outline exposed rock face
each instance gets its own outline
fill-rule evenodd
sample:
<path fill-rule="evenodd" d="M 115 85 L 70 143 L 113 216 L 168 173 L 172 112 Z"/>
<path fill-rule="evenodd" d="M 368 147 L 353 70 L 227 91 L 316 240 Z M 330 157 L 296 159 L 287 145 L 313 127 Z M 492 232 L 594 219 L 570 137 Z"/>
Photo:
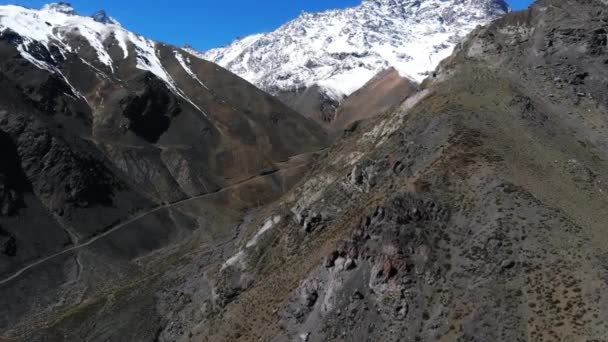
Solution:
<path fill-rule="evenodd" d="M 608 72 L 602 53 L 608 48 L 596 34 L 608 19 L 608 8 L 603 1 L 573 0 L 569 1 L 541 0 L 525 11 L 510 14 L 486 27 L 477 29 L 436 72 L 436 77 L 423 83 L 421 92 L 409 98 L 397 111 L 381 116 L 375 123 L 348 131 L 328 153 L 308 179 L 261 216 L 273 212 L 289 217 L 259 242 L 255 250 L 241 248 L 239 258 L 246 267 L 227 267 L 217 275 L 220 289 L 229 277 L 248 279 L 235 298 L 195 329 L 194 336 L 214 340 L 402 341 L 471 340 L 508 341 L 603 340 L 608 330 L 608 270 L 605 266 L 608 242 L 604 223 L 608 217 L 605 179 L 600 170 L 606 169 L 606 128 L 604 124 L 608 103 L 605 97 Z M 315 230 L 302 229 L 308 212 L 332 218 Z M 253 318 L 247 313 L 260 312 Z"/>
<path fill-rule="evenodd" d="M 113 18 L 108 16 L 106 12 L 104 10 L 100 10 L 91 15 L 91 17 L 96 21 L 105 24 L 120 24 Z"/>

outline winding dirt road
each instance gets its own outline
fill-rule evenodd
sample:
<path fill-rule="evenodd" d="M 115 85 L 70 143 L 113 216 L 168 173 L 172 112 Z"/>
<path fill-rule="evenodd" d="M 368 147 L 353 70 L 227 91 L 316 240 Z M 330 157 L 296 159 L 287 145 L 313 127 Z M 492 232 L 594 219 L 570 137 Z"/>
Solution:
<path fill-rule="evenodd" d="M 97 241 L 145 217 L 158 211 L 199 199 L 225 191 L 261 177 L 267 177 L 281 170 L 276 170 L 271 173 L 259 176 L 255 176 L 241 181 L 219 190 L 188 198 L 178 201 L 161 205 L 148 210 L 126 220 L 116 224 L 106 231 L 99 235 L 93 237 L 85 242 L 79 243 L 71 247 L 33 262 L 23 267 L 8 277 L 0 280 L 0 285 L 5 284 L 17 278 L 25 272 L 48 261 L 71 252 L 78 250 L 91 245 Z"/>

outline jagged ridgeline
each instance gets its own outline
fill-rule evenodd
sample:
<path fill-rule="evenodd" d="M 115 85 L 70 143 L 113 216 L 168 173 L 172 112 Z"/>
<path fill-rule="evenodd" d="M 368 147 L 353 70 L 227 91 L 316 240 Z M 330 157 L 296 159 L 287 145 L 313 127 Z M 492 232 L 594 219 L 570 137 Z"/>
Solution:
<path fill-rule="evenodd" d="M 204 58 L 215 62 L 272 94 L 276 95 L 291 107 L 323 124 L 330 126 L 335 119 L 343 101 L 382 71 L 394 67 L 402 77 L 414 82 L 421 82 L 432 72 L 440 61 L 450 55 L 455 45 L 478 25 L 483 25 L 507 13 L 509 8 L 503 0 L 364 0 L 359 6 L 316 13 L 303 13 L 297 18 L 268 33 L 258 34 L 242 38 L 224 47 L 211 50 L 198 54 Z"/>

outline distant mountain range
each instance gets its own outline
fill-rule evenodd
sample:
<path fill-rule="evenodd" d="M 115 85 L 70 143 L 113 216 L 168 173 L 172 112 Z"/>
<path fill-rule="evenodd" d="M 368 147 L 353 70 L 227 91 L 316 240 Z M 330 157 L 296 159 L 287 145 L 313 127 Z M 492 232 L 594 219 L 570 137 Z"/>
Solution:
<path fill-rule="evenodd" d="M 303 102 L 298 95 L 302 94 L 319 102 L 315 111 L 300 105 L 294 106 L 323 121 L 332 121 L 337 108 L 344 97 L 350 95 L 383 70 L 393 67 L 403 76 L 419 83 L 431 73 L 440 61 L 450 55 L 455 45 L 477 26 L 485 24 L 507 13 L 509 9 L 504 0 L 364 0 L 361 4 L 355 7 L 303 14 L 272 32 L 253 35 L 237 40 L 227 46 L 198 53 L 199 56 L 223 66 L 269 93 L 280 96 L 287 103 L 292 105 Z M 318 96 L 310 96 L 311 87 L 318 87 Z"/>

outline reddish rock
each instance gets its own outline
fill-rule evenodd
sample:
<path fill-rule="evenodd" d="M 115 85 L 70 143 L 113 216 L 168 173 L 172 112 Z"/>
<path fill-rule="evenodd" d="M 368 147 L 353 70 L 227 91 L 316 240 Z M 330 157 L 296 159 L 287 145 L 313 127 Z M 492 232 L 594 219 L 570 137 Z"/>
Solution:
<path fill-rule="evenodd" d="M 384 261 L 383 270 L 383 274 L 386 280 L 390 279 L 392 277 L 396 274 L 396 270 L 393 266 L 392 261 L 387 259 L 387 260 Z"/>

